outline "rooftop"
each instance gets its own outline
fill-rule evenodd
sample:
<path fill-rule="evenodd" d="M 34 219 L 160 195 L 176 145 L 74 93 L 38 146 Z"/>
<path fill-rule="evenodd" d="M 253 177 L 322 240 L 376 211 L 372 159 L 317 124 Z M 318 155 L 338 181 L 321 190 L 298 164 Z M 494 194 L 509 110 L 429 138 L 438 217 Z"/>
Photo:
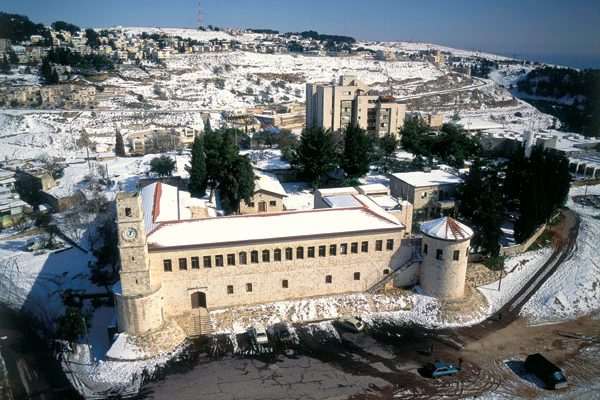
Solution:
<path fill-rule="evenodd" d="M 438 169 L 430 172 L 409 172 L 392 174 L 392 176 L 405 182 L 414 187 L 425 187 L 446 184 L 457 184 L 461 182 L 461 178 Z"/>
<path fill-rule="evenodd" d="M 432 237 L 444 240 L 460 241 L 468 239 L 472 237 L 473 233 L 472 229 L 465 225 L 450 217 L 442 217 L 437 219 L 424 222 L 421 225 L 421 232 L 426 235 Z"/>
<path fill-rule="evenodd" d="M 148 243 L 150 247 L 200 246 L 221 243 L 237 243 L 260 240 L 283 239 L 292 239 L 297 237 L 318 236 L 337 234 L 348 234 L 362 232 L 384 230 L 396 230 L 405 229 L 402 224 L 383 217 L 365 206 L 363 207 L 337 208 L 235 216 L 212 218 L 197 220 L 165 222 L 148 235 Z"/>
<path fill-rule="evenodd" d="M 255 170 L 254 172 L 257 178 L 258 178 L 255 182 L 255 192 L 261 190 L 276 194 L 283 196 L 287 196 L 287 195 L 283 187 L 275 175 L 270 173 L 264 172 L 260 172 Z"/>

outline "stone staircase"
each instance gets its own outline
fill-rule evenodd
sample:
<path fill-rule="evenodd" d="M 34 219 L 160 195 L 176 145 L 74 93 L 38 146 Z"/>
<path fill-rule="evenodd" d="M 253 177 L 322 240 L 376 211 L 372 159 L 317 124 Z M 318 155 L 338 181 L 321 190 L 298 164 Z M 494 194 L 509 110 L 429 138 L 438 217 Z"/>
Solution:
<path fill-rule="evenodd" d="M 371 294 L 375 293 L 384 287 L 387 283 L 391 282 L 394 278 L 396 276 L 408 268 L 415 263 L 422 261 L 422 257 L 419 250 L 414 250 L 411 258 L 405 262 L 398 268 L 391 273 L 385 276 L 380 280 L 375 283 L 367 289 L 367 293 Z"/>
<path fill-rule="evenodd" d="M 203 335 L 208 335 L 212 333 L 212 326 L 210 321 L 210 317 L 207 311 L 196 311 L 194 310 L 186 314 L 180 315 L 176 318 L 177 322 L 185 332 L 188 337 L 195 337 Z"/>

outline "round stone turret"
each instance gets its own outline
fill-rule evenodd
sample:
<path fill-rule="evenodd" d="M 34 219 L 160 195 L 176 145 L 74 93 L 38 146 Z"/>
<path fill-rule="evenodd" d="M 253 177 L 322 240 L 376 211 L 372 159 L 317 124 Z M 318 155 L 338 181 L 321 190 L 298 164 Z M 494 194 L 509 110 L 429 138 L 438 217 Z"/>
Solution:
<path fill-rule="evenodd" d="M 421 250 L 423 259 L 420 271 L 419 282 L 423 290 L 432 296 L 445 300 L 461 298 L 464 294 L 464 290 L 469 247 L 473 232 L 469 227 L 449 217 L 444 217 L 421 223 L 421 230 L 423 237 Z"/>

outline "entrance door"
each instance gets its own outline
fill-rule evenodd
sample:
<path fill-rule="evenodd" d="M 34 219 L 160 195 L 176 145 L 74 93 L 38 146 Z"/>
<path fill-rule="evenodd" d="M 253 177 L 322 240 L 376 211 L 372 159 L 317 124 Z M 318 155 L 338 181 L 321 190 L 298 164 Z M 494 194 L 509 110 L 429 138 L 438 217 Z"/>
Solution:
<path fill-rule="evenodd" d="M 206 298 L 206 294 L 203 292 L 195 292 L 191 294 L 191 301 L 192 309 L 206 308 L 207 307 Z"/>
<path fill-rule="evenodd" d="M 267 206 L 265 201 L 260 201 L 258 204 L 258 212 L 266 212 L 267 210 Z"/>

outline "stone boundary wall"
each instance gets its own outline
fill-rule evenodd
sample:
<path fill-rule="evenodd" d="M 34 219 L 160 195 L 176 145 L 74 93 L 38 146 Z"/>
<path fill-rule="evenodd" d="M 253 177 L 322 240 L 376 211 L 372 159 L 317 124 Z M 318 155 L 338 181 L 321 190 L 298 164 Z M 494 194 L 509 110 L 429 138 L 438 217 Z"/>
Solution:
<path fill-rule="evenodd" d="M 506 247 L 501 247 L 499 254 L 501 256 L 508 256 L 522 253 L 526 251 L 540 236 L 544 231 L 548 224 L 542 224 L 526 241 L 520 244 L 512 246 Z"/>

